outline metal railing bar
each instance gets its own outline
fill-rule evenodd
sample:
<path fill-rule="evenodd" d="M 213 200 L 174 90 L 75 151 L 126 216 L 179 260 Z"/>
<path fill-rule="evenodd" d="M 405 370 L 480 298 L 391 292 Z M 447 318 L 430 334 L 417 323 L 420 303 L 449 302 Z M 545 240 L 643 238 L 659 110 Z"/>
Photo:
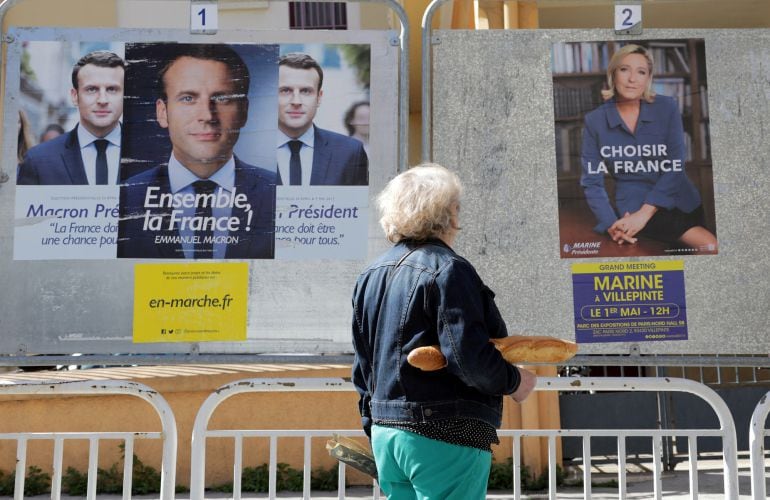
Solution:
<path fill-rule="evenodd" d="M 242 488 L 242 469 L 243 455 L 242 457 L 243 449 L 243 437 L 239 435 L 234 438 L 234 451 L 233 480 L 233 490 L 234 500 L 240 500 Z"/>
<path fill-rule="evenodd" d="M 557 478 L 556 469 L 557 465 L 556 448 L 556 439 L 554 435 L 548 436 L 548 444 L 549 484 L 549 496 L 552 500 L 556 500 L 557 496 Z"/>
<path fill-rule="evenodd" d="M 689 472 L 691 500 L 697 500 L 699 491 L 697 461 L 698 463 L 697 450 L 697 436 L 690 436 L 688 439 L 688 454 L 690 471 Z"/>
<path fill-rule="evenodd" d="M 593 355 L 581 354 L 570 359 L 566 366 L 597 366 L 602 367 L 606 370 L 606 366 L 619 366 L 648 367 L 660 366 L 673 367 L 677 366 L 688 367 L 700 367 L 701 371 L 706 367 L 770 367 L 770 356 L 737 356 L 729 358 L 703 355 L 682 356 L 666 355 L 650 355 L 646 354 L 640 355 Z"/>
<path fill-rule="evenodd" d="M 342 436 L 348 436 L 352 437 L 359 436 L 365 436 L 363 430 L 336 430 L 332 429 L 326 430 L 308 430 L 286 429 L 263 430 L 245 429 L 241 430 L 233 429 L 219 429 L 217 430 L 206 430 L 206 436 L 212 438 L 231 438 L 236 435 L 242 435 L 245 437 L 269 437 L 277 433 L 282 437 L 300 437 L 309 436 L 314 438 L 323 437 L 330 437 L 332 433 L 336 433 Z"/>
<path fill-rule="evenodd" d="M 0 433 L 0 440 L 14 440 L 21 436 L 23 436 L 29 440 L 50 440 L 60 438 L 67 440 L 86 440 L 94 437 L 98 437 L 103 440 L 124 440 L 129 438 L 134 439 L 158 439 L 163 437 L 163 432 L 100 432 L 94 431 L 92 432 L 42 432 L 20 433 Z"/>
<path fill-rule="evenodd" d="M 625 500 L 627 496 L 626 469 L 626 445 L 625 436 L 618 436 L 617 444 L 618 454 L 618 488 L 619 500 Z"/>
<path fill-rule="evenodd" d="M 512 452 L 513 456 L 513 480 L 514 500 L 520 500 L 521 468 L 521 436 L 515 434 L 512 436 L 513 444 Z"/>
<path fill-rule="evenodd" d="M 61 497 L 61 490 L 63 458 L 63 438 L 54 438 L 53 465 L 53 476 L 51 482 L 51 496 L 52 500 L 59 500 Z"/>
<path fill-rule="evenodd" d="M 762 500 L 766 498 L 765 463 L 765 438 L 768 434 L 765 424 L 770 410 L 770 392 L 767 392 L 760 400 L 754 410 L 750 421 L 749 436 L 750 462 L 752 488 L 752 496 L 754 500 L 758 499 Z"/>
<path fill-rule="evenodd" d="M 24 490 L 26 470 L 27 440 L 24 436 L 17 439 L 16 470 L 14 496 L 14 500 L 22 500 L 24 496 Z"/>
<path fill-rule="evenodd" d="M 591 437 L 590 436 L 584 436 L 582 440 L 583 456 L 583 470 L 584 494 L 586 499 L 590 499 L 592 491 L 591 484 L 591 469 L 592 465 L 591 456 Z"/>
<path fill-rule="evenodd" d="M 652 440 L 653 458 L 653 474 L 654 496 L 655 500 L 662 500 L 662 464 L 661 460 L 662 450 L 662 442 L 659 436 L 653 436 Z"/>
<path fill-rule="evenodd" d="M 123 480 L 123 500 L 130 500 L 132 495 L 133 467 L 134 443 L 134 436 L 129 436 L 125 438 L 124 447 L 124 457 Z"/>
<path fill-rule="evenodd" d="M 346 469 L 347 469 L 345 462 L 339 462 L 337 488 L 338 486 L 338 500 L 344 500 L 345 498 Z"/>
<path fill-rule="evenodd" d="M 5 18 L 6 11 L 15 5 L 21 0 L 0 0 L 0 27 L 1 29 Z M 0 81 L 1 86 L 5 89 L 5 82 Z M 0 167 L 0 174 L 2 171 Z"/>
<path fill-rule="evenodd" d="M 497 431 L 499 436 L 510 436 L 515 433 L 523 437 L 547 437 L 553 435 L 557 435 L 567 437 L 583 437 L 587 436 L 600 437 L 614 437 L 620 435 L 628 437 L 678 437 L 701 436 L 713 436 L 718 437 L 723 435 L 724 431 L 713 429 L 583 429 L 579 430 L 567 429 L 531 429 L 500 429 Z"/>
<path fill-rule="evenodd" d="M 379 500 L 380 498 L 380 489 L 378 485 L 378 482 L 375 480 L 373 484 L 373 500 Z"/>
<path fill-rule="evenodd" d="M 421 134 L 422 138 L 421 143 L 421 155 L 422 161 L 427 162 L 432 160 L 432 145 L 431 141 L 432 135 L 432 25 L 433 17 L 438 7 L 439 7 L 448 0 L 433 0 L 424 12 L 421 25 L 422 31 L 422 90 L 421 109 L 422 127 Z"/>
<path fill-rule="evenodd" d="M 275 498 L 277 487 L 276 483 L 277 481 L 277 436 L 271 436 L 269 443 L 269 498 Z"/>
<path fill-rule="evenodd" d="M 95 500 L 96 496 L 96 492 L 98 469 L 99 439 L 95 437 L 91 437 L 89 440 L 89 460 L 87 482 L 87 500 Z"/>
<path fill-rule="evenodd" d="M 311 451 L 312 437 L 308 435 L 304 439 L 303 468 L 303 500 L 310 500 L 311 473 L 312 468 Z"/>
<path fill-rule="evenodd" d="M 723 431 L 716 429 L 626 429 L 620 430 L 614 429 L 498 429 L 498 435 L 510 437 L 516 434 L 523 437 L 547 437 L 553 435 L 569 437 L 596 436 L 603 436 L 614 437 L 620 433 L 628 437 L 668 436 L 673 437 L 706 436 L 721 436 Z M 333 432 L 343 436 L 358 437 L 366 436 L 362 430 L 308 430 L 294 429 L 256 430 L 244 429 L 242 430 L 210 430 L 206 432 L 206 437 L 213 438 L 232 438 L 237 435 L 241 435 L 245 437 L 262 437 L 266 438 L 276 435 L 283 437 L 330 437 Z"/>
<path fill-rule="evenodd" d="M 716 373 L 717 371 L 717 384 L 721 384 L 722 382 L 721 369 L 718 367 L 722 366 L 719 364 L 719 359 L 720 355 L 718 354 L 716 355 L 717 361 L 717 368 Z"/>

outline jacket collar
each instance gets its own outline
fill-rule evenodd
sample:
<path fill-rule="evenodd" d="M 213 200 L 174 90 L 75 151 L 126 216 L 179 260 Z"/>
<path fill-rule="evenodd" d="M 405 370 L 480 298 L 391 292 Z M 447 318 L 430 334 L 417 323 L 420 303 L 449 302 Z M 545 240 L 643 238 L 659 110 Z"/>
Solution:
<path fill-rule="evenodd" d="M 615 97 L 613 97 L 604 104 L 607 123 L 609 128 L 618 128 L 623 126 L 623 122 L 617 109 Z M 651 105 L 652 104 L 642 99 L 640 103 L 640 107 L 639 122 L 649 122 L 654 121 L 653 112 Z"/>
<path fill-rule="evenodd" d="M 420 246 L 431 245 L 436 245 L 447 249 L 453 252 L 455 251 L 442 240 L 438 238 L 429 238 L 425 240 L 405 239 L 399 241 L 398 245 L 403 245 L 410 249 L 416 248 Z"/>

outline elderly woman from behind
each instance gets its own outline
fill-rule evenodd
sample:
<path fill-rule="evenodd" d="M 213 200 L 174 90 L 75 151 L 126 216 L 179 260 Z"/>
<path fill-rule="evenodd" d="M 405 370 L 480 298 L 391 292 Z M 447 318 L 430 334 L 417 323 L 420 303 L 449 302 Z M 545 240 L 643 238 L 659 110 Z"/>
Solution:
<path fill-rule="evenodd" d="M 494 294 L 483 282 L 472 265 L 451 249 L 458 233 L 461 186 L 457 175 L 436 164 L 425 164 L 407 170 L 390 181 L 378 198 L 382 228 L 394 246 L 368 267 L 357 280 L 353 298 L 353 341 L 355 353 L 353 380 L 360 397 L 359 405 L 363 427 L 371 439 L 381 487 L 391 500 L 412 499 L 472 500 L 485 498 L 491 459 L 491 444 L 499 442 L 495 431 L 501 425 L 502 397 L 509 394 L 515 401 L 523 401 L 535 387 L 536 375 L 507 363 L 488 340 L 507 336 L 507 328 L 495 304 Z M 446 368 L 425 373 L 407 363 L 407 355 L 413 348 L 438 344 L 447 361 Z"/>

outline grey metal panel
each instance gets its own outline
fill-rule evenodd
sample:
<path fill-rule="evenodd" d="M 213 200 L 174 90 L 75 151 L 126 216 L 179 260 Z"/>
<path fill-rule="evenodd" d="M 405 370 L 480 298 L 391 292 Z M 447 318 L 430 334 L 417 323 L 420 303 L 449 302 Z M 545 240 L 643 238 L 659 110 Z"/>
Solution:
<path fill-rule="evenodd" d="M 136 344 L 132 342 L 133 290 L 133 267 L 136 260 L 80 261 L 13 261 L 13 249 L 16 131 L 19 71 L 21 40 L 151 41 L 201 41 L 200 37 L 178 30 L 94 29 L 74 30 L 43 28 L 12 30 L 13 40 L 8 43 L 2 169 L 10 175 L 10 182 L 0 183 L 0 274 L 3 284 L 0 294 L 0 355 L 29 354 L 199 353 L 236 354 L 261 353 L 306 353 L 316 355 L 351 351 L 350 332 L 350 299 L 355 278 L 365 264 L 387 246 L 377 223 L 375 211 L 370 209 L 367 260 L 250 261 L 248 338 L 246 342 Z M 242 31 L 237 30 L 206 36 L 205 42 L 250 43 L 371 43 L 371 59 L 372 130 L 382 132 L 372 141 L 370 153 L 370 199 L 374 196 L 398 170 L 397 158 L 399 47 L 391 42 L 395 36 L 392 32 L 374 31 L 333 32 Z"/>
<path fill-rule="evenodd" d="M 559 400 L 560 424 L 562 429 L 655 429 L 659 424 L 657 401 L 655 393 L 623 392 L 585 394 L 587 393 L 560 393 Z M 617 454 L 618 446 L 618 438 L 594 435 L 591 439 L 591 452 L 596 456 Z M 626 454 L 652 453 L 652 440 L 648 437 L 625 437 Z M 582 439 L 562 437 L 563 455 L 569 458 L 582 457 Z M 709 411 L 707 404 L 698 401 L 710 415 L 714 413 Z M 683 425 L 679 428 L 691 428 L 695 427 Z M 595 410 L 601 408 L 600 413 Z"/>
<path fill-rule="evenodd" d="M 497 31 L 437 31 L 433 37 L 440 42 L 433 47 L 433 160 L 457 170 L 465 185 L 458 250 L 475 264 L 496 295 L 510 330 L 574 338 L 571 265 L 580 259 L 559 259 L 557 194 L 550 53 L 553 41 L 619 40 L 610 30 L 503 30 Z M 720 247 L 718 256 L 661 257 L 654 260 L 683 260 L 690 340 L 640 343 L 638 352 L 645 354 L 761 354 L 770 352 L 770 281 L 770 267 L 766 239 L 770 229 L 770 172 L 770 143 L 767 139 L 770 110 L 770 30 L 648 30 L 636 39 L 703 38 L 706 42 L 716 213 Z M 582 344 L 580 354 L 628 354 L 636 343 Z M 609 259 L 591 259 L 584 262 L 601 262 Z"/>

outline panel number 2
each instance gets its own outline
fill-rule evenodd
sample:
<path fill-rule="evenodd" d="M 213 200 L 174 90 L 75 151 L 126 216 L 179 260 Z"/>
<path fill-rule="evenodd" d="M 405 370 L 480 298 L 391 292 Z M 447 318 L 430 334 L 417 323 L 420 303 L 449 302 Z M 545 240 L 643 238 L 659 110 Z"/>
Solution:
<path fill-rule="evenodd" d="M 641 5 L 620 4 L 615 6 L 615 30 L 618 31 L 628 30 L 641 23 Z"/>
<path fill-rule="evenodd" d="M 627 16 L 623 19 L 622 26 L 625 27 L 630 27 L 634 25 L 631 21 L 633 12 L 630 8 L 626 8 L 622 10 L 622 15 Z M 205 10 L 201 10 L 200 12 L 203 16 L 203 23 L 205 26 Z"/>

